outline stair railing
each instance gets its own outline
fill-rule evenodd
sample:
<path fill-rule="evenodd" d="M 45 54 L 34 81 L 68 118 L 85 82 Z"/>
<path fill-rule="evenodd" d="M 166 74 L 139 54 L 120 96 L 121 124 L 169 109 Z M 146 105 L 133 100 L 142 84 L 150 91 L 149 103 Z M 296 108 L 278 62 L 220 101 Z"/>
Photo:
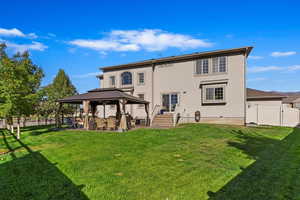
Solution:
<path fill-rule="evenodd" d="M 173 127 L 175 127 L 177 123 L 177 114 L 180 113 L 179 110 L 179 104 L 176 104 L 174 109 L 173 118 Z"/>
<path fill-rule="evenodd" d="M 161 105 L 156 104 L 153 109 L 151 115 L 150 121 L 150 125 L 152 125 L 153 120 L 155 116 L 159 113 L 161 106 Z"/>
<path fill-rule="evenodd" d="M 178 104 L 176 104 L 175 107 L 173 117 L 173 126 L 175 127 L 177 124 L 177 117 L 178 113 L 182 118 L 182 116 L 185 111 L 185 109 L 184 109 Z"/>

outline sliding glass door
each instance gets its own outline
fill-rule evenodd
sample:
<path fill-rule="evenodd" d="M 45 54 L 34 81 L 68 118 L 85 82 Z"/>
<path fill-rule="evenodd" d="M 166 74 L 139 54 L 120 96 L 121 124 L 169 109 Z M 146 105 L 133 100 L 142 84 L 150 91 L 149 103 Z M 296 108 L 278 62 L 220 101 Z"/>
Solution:
<path fill-rule="evenodd" d="M 162 94 L 162 105 L 163 109 L 167 112 L 174 112 L 176 105 L 177 103 L 178 105 L 178 94 L 176 93 L 169 93 L 167 94 Z"/>

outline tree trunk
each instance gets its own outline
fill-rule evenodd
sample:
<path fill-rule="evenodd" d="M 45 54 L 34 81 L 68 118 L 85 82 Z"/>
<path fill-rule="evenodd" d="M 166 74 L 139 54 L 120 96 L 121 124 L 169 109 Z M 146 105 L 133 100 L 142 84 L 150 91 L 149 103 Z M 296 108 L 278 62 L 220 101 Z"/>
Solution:
<path fill-rule="evenodd" d="M 14 133 L 14 127 L 12 123 L 11 128 L 11 133 Z"/>
<path fill-rule="evenodd" d="M 61 123 L 63 126 L 64 122 L 64 115 L 62 111 L 61 116 Z"/>
<path fill-rule="evenodd" d="M 20 139 L 20 118 L 18 118 L 17 123 L 17 139 Z"/>
<path fill-rule="evenodd" d="M 45 125 L 47 125 L 47 122 L 48 118 L 46 116 L 45 121 Z"/>
<path fill-rule="evenodd" d="M 6 118 L 6 129 L 8 130 L 12 129 L 10 127 L 10 122 L 9 118 Z"/>
<path fill-rule="evenodd" d="M 26 117 L 24 117 L 23 120 L 23 127 L 26 127 Z"/>
<path fill-rule="evenodd" d="M 60 126 L 60 124 L 59 113 L 56 113 L 55 115 L 55 119 L 56 127 L 59 128 Z"/>
<path fill-rule="evenodd" d="M 6 126 L 6 120 L 4 118 L 2 121 L 2 128 L 4 129 Z"/>
<path fill-rule="evenodd" d="M 59 119 L 60 117 L 60 113 L 62 110 L 62 103 L 59 103 L 59 107 L 56 113 L 55 114 L 56 126 L 57 128 L 61 128 L 61 120 Z"/>
<path fill-rule="evenodd" d="M 39 127 L 40 123 L 40 119 L 38 115 L 37 120 L 37 124 Z"/>

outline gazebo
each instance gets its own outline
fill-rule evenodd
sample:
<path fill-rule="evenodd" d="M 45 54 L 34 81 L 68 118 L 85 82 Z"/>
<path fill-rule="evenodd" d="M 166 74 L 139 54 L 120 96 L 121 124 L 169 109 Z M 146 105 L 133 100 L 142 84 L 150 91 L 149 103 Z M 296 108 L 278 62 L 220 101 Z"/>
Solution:
<path fill-rule="evenodd" d="M 61 108 L 64 103 L 73 104 L 82 104 L 83 106 L 84 117 L 84 121 L 83 125 L 85 129 L 90 129 L 90 120 L 95 120 L 96 109 L 98 105 L 103 105 L 104 108 L 103 113 L 105 119 L 105 105 L 116 105 L 116 119 L 120 121 L 118 128 L 124 130 L 128 130 L 125 113 L 126 115 L 126 104 L 145 104 L 146 120 L 146 125 L 149 126 L 149 102 L 128 94 L 120 89 L 114 88 L 98 88 L 89 91 L 86 93 L 81 94 L 64 98 L 58 100 L 59 104 L 59 108 L 61 111 Z M 89 113 L 93 114 L 90 119 Z"/>

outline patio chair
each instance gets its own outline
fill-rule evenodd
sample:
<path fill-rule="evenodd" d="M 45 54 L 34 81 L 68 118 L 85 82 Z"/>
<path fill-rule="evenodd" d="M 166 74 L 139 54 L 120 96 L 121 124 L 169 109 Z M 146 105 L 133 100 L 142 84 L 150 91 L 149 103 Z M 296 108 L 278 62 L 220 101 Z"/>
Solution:
<path fill-rule="evenodd" d="M 72 119 L 71 122 L 71 127 L 73 128 L 77 128 L 77 124 L 76 120 Z"/>
<path fill-rule="evenodd" d="M 89 122 L 89 130 L 96 130 L 96 123 L 94 119 L 90 119 Z"/>
<path fill-rule="evenodd" d="M 112 117 L 109 117 L 107 120 L 107 129 L 112 130 L 116 130 L 117 128 L 117 123 L 116 118 Z"/>
<path fill-rule="evenodd" d="M 106 120 L 102 118 L 96 118 L 96 129 L 99 130 L 105 130 L 107 126 Z"/>
<path fill-rule="evenodd" d="M 131 123 L 130 126 L 131 128 L 135 128 L 136 126 L 136 119 L 133 119 L 129 122 Z"/>
<path fill-rule="evenodd" d="M 76 120 L 77 128 L 83 128 L 84 123 L 83 122 L 81 119 L 78 119 Z"/>

